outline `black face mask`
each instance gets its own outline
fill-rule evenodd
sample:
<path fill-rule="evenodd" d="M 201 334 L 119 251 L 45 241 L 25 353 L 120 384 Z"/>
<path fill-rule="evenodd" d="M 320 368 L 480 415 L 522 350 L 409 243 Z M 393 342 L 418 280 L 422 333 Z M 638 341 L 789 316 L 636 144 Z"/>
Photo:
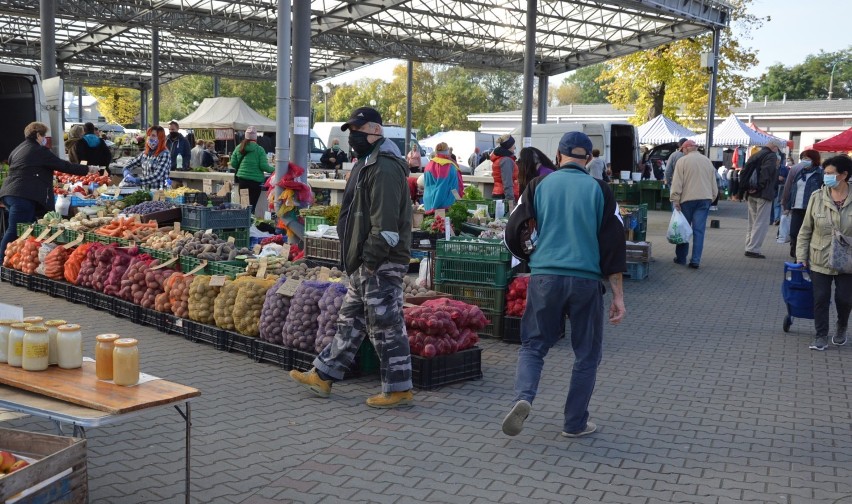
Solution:
<path fill-rule="evenodd" d="M 169 136 L 171 139 L 175 139 L 178 138 L 179 132 L 171 132 L 170 131 Z"/>
<path fill-rule="evenodd" d="M 369 142 L 367 133 L 359 131 L 350 130 L 349 139 L 349 144 L 359 159 L 362 158 L 370 153 L 374 144 Z"/>

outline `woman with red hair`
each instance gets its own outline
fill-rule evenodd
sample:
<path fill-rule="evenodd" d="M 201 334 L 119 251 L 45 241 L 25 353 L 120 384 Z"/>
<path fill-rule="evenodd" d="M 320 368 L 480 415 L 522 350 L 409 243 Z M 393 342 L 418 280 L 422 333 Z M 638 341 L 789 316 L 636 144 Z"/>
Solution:
<path fill-rule="evenodd" d="M 164 187 L 170 171 L 171 161 L 166 144 L 166 137 L 164 128 L 160 126 L 151 126 L 146 132 L 147 140 L 144 152 L 127 164 L 124 169 L 124 181 L 129 184 L 158 189 Z M 142 167 L 142 174 L 138 176 L 133 176 L 133 168 Z"/>

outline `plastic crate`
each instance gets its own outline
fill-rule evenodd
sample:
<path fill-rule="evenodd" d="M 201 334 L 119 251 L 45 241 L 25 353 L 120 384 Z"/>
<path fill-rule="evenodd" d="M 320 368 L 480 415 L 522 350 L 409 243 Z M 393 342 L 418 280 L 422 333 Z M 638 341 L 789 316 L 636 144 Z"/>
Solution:
<path fill-rule="evenodd" d="M 502 339 L 504 331 L 503 322 L 504 317 L 502 312 L 495 312 L 483 311 L 484 315 L 490 321 L 482 330 L 478 332 L 479 336 L 483 338 Z"/>
<path fill-rule="evenodd" d="M 626 242 L 626 254 L 628 262 L 649 262 L 652 254 L 652 244 L 647 242 Z"/>
<path fill-rule="evenodd" d="M 166 319 L 167 314 L 153 309 L 149 309 L 140 307 L 140 314 L 139 319 L 136 323 L 154 328 L 165 333 L 167 328 Z"/>
<path fill-rule="evenodd" d="M 209 204 L 216 206 L 223 203 L 230 202 L 230 195 L 226 196 L 215 196 L 200 192 L 194 193 L 187 193 L 183 195 L 183 204 L 192 205 L 207 206 Z"/>
<path fill-rule="evenodd" d="M 291 362 L 292 356 L 291 349 L 259 339 L 252 339 L 252 348 L 250 357 L 256 362 L 270 362 L 288 370 L 292 368 Z"/>
<path fill-rule="evenodd" d="M 520 329 L 521 323 L 521 317 L 517 317 L 503 316 L 503 328 L 502 341 L 508 343 L 517 344 L 521 343 Z"/>
<path fill-rule="evenodd" d="M 210 275 L 225 275 L 232 278 L 239 274 L 246 272 L 247 261 L 236 260 L 234 261 L 217 261 L 209 262 L 206 269 Z"/>
<path fill-rule="evenodd" d="M 185 195 L 181 195 L 183 196 L 173 197 L 166 197 L 165 200 L 166 202 L 174 204 L 181 205 L 185 204 Z"/>
<path fill-rule="evenodd" d="M 412 249 L 418 249 L 435 250 L 438 236 L 423 231 L 412 231 Z"/>
<path fill-rule="evenodd" d="M 319 216 L 313 216 L 309 215 L 304 217 L 305 221 L 304 227 L 305 231 L 316 231 L 319 225 L 326 225 L 328 224 L 327 220 L 323 217 Z"/>
<path fill-rule="evenodd" d="M 53 283 L 53 291 L 51 295 L 55 297 L 65 299 L 69 299 L 72 285 L 68 283 L 63 281 L 59 281 L 51 280 Z"/>
<path fill-rule="evenodd" d="M 486 260 L 502 261 L 507 262 L 511 260 L 511 254 L 500 239 L 487 239 L 454 237 L 449 240 L 441 239 L 437 241 L 437 257 L 448 257 L 481 261 Z"/>
<path fill-rule="evenodd" d="M 452 354 L 426 358 L 420 356 L 412 355 L 412 379 L 414 387 L 425 390 L 431 390 L 446 385 L 471 380 L 481 379 L 483 375 L 481 369 L 481 348 L 474 347 Z"/>
<path fill-rule="evenodd" d="M 10 268 L 0 267 L 0 281 L 9 283 L 13 283 L 13 270 Z"/>
<path fill-rule="evenodd" d="M 92 290 L 86 299 L 86 305 L 90 308 L 105 313 L 114 314 L 114 302 L 116 298 L 96 291 Z"/>
<path fill-rule="evenodd" d="M 145 247 L 139 247 L 140 253 L 145 253 L 156 259 L 161 263 L 170 260 L 174 258 L 174 255 L 170 251 L 166 250 L 158 250 Z"/>
<path fill-rule="evenodd" d="M 436 259 L 435 282 L 473 283 L 499 287 L 505 287 L 508 283 L 511 271 L 511 266 L 510 262 L 494 261 L 477 261 L 461 259 L 439 257 Z"/>
<path fill-rule="evenodd" d="M 87 199 L 72 195 L 70 205 L 73 207 L 80 207 L 97 206 L 98 202 L 94 199 Z"/>
<path fill-rule="evenodd" d="M 190 320 L 184 320 L 183 324 L 186 330 L 184 337 L 189 341 L 203 343 L 213 345 L 217 350 L 221 350 L 224 339 L 222 335 L 222 330 L 217 327 L 198 323 Z"/>
<path fill-rule="evenodd" d="M 503 313 L 505 306 L 505 288 L 486 287 L 481 285 L 452 283 L 444 282 L 436 282 L 434 286 L 436 291 L 452 295 L 454 299 L 478 306 L 484 311 L 495 313 Z"/>
<path fill-rule="evenodd" d="M 220 349 L 224 351 L 241 353 L 251 357 L 252 355 L 253 341 L 258 338 L 251 337 L 230 331 L 222 331 L 222 340 Z"/>
<path fill-rule="evenodd" d="M 286 349 L 290 352 L 291 358 L 289 365 L 289 369 L 294 369 L 300 371 L 307 371 L 313 368 L 313 362 L 317 355 L 316 353 L 303 351 L 295 349 L 290 348 Z M 360 348 L 351 366 L 349 371 L 344 374 L 344 379 L 352 378 L 361 376 L 360 361 Z"/>
<path fill-rule="evenodd" d="M 199 267 L 202 261 L 198 258 L 187 256 L 180 256 L 179 261 L 181 272 L 187 273 Z M 208 266 L 196 272 L 196 274 L 208 274 L 209 268 L 209 261 Z"/>
<path fill-rule="evenodd" d="M 218 210 L 213 207 L 198 207 L 185 205 L 181 207 L 182 215 L 181 221 L 184 226 L 199 229 L 232 229 L 243 228 L 248 229 L 251 225 L 251 209 L 247 207 L 240 207 Z"/>
<path fill-rule="evenodd" d="M 128 319 L 133 323 L 139 323 L 141 316 L 141 307 L 129 301 L 117 298 L 114 298 L 113 305 L 113 314 L 117 317 Z"/>
<path fill-rule="evenodd" d="M 305 237 L 305 258 L 321 259 L 331 261 L 340 262 L 341 249 L 339 240 L 325 238 Z"/>
<path fill-rule="evenodd" d="M 113 243 L 119 244 L 121 246 L 128 246 L 130 243 L 130 241 L 125 239 L 114 237 L 105 236 L 92 232 L 84 232 L 84 241 L 92 243 L 112 244 Z"/>
<path fill-rule="evenodd" d="M 212 232 L 219 238 L 223 240 L 227 240 L 232 237 L 234 238 L 234 242 L 237 247 L 248 247 L 250 243 L 250 233 L 248 227 L 244 228 L 236 229 L 212 229 Z M 187 232 L 194 233 L 200 231 L 205 231 L 208 229 L 201 229 L 187 226 L 181 229 Z"/>
<path fill-rule="evenodd" d="M 23 287 L 27 289 L 31 288 L 32 275 L 28 275 L 20 271 L 16 270 L 12 270 L 12 283 L 14 286 Z"/>
<path fill-rule="evenodd" d="M 29 289 L 36 292 L 41 292 L 46 293 L 52 296 L 53 288 L 53 281 L 45 277 L 38 275 L 33 275 L 30 282 Z"/>
<path fill-rule="evenodd" d="M 94 291 L 86 288 L 75 285 L 71 285 L 69 289 L 69 296 L 67 299 L 72 302 L 78 304 L 83 304 L 87 305 L 91 302 L 90 299 L 93 295 Z"/>
<path fill-rule="evenodd" d="M 631 280 L 639 281 L 648 278 L 649 274 L 650 267 L 650 263 L 646 262 L 627 262 L 627 271 L 626 276 Z"/>
<path fill-rule="evenodd" d="M 186 329 L 185 320 L 170 314 L 165 314 L 164 323 L 164 327 L 162 331 L 170 334 L 174 334 L 186 337 Z"/>
<path fill-rule="evenodd" d="M 310 268 L 318 267 L 317 268 L 321 267 L 336 268 L 334 267 L 340 268 L 341 265 L 337 261 L 333 261 L 323 260 L 310 258 L 305 260 L 305 264 Z"/>

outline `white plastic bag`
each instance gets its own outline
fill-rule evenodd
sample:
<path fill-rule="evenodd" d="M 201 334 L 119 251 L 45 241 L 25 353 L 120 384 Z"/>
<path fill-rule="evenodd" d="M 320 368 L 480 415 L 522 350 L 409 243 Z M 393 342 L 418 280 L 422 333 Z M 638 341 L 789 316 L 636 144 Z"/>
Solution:
<path fill-rule="evenodd" d="M 790 243 L 790 226 L 791 218 L 789 214 L 785 215 L 782 214 L 780 220 L 777 241 L 779 243 Z"/>
<path fill-rule="evenodd" d="M 427 288 L 428 289 L 432 287 L 429 281 L 430 266 L 430 261 L 427 257 L 423 259 L 421 259 L 417 283 L 418 286 Z"/>
<path fill-rule="evenodd" d="M 65 195 L 59 195 L 55 201 L 55 206 L 54 210 L 58 213 L 64 217 L 67 217 L 68 215 L 71 203 L 71 199 Z"/>
<path fill-rule="evenodd" d="M 692 236 L 692 229 L 689 223 L 683 214 L 683 213 L 676 209 L 673 212 L 667 232 L 667 240 L 671 243 L 676 245 L 689 243 Z"/>

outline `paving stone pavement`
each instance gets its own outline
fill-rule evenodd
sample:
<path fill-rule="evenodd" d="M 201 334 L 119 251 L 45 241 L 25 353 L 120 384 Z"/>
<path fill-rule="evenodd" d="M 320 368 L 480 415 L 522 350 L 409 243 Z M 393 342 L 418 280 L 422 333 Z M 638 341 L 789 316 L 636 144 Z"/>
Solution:
<path fill-rule="evenodd" d="M 512 439 L 500 433 L 500 422 L 510 406 L 517 347 L 494 341 L 482 341 L 484 379 L 417 393 L 414 408 L 376 412 L 364 406 L 364 398 L 380 389 L 375 378 L 361 378 L 336 384 L 331 399 L 316 399 L 296 388 L 281 369 L 143 327 L 61 300 L 0 283 L 0 300 L 25 305 L 26 312 L 82 323 L 85 329 L 87 354 L 92 355 L 94 334 L 110 331 L 139 338 L 143 371 L 200 389 L 203 395 L 193 403 L 192 497 L 194 502 L 258 504 L 360 502 L 383 503 L 706 503 L 852 503 L 852 383 L 852 345 L 816 352 L 806 349 L 813 332 L 812 320 L 796 320 L 790 333 L 781 332 L 784 308 L 779 289 L 788 248 L 768 236 L 764 246 L 765 261 L 743 257 L 746 205 L 726 201 L 709 218 L 721 220 L 721 229 L 709 229 L 700 271 L 672 264 L 673 248 L 664 239 L 669 214 L 649 212 L 649 238 L 655 245 L 649 280 L 626 283 L 627 318 L 622 325 L 606 327 L 604 356 L 590 410 L 599 432 L 577 440 L 561 439 L 561 415 L 573 358 L 565 340 L 547 358 L 540 390 L 524 432 Z M 183 502 L 183 421 L 173 409 L 143 414 L 128 423 L 88 430 L 90 502 L 97 503 Z M 30 418 L 5 420 L 1 426 L 53 433 L 53 424 Z"/>

